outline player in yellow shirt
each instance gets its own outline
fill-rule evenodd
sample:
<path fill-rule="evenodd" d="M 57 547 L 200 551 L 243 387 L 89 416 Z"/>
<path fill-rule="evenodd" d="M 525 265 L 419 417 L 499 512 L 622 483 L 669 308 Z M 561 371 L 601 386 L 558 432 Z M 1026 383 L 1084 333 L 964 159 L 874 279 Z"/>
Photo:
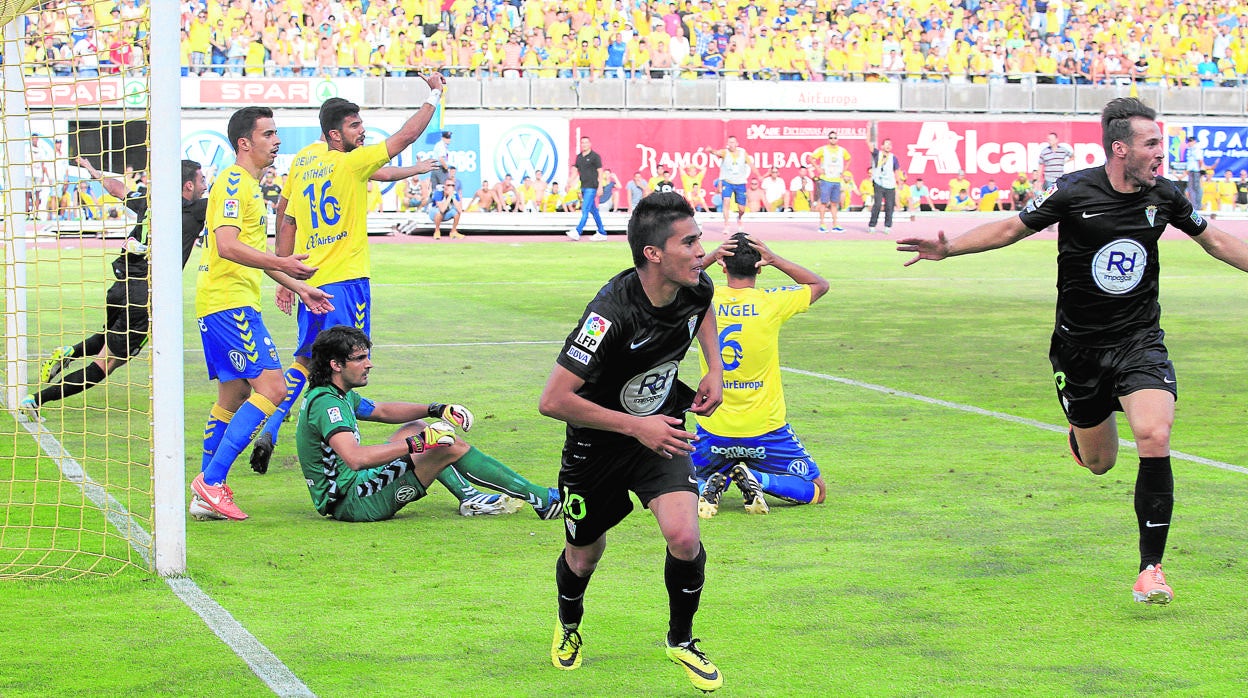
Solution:
<path fill-rule="evenodd" d="M 263 170 L 273 163 L 280 144 L 271 108 L 252 106 L 233 113 L 226 129 L 237 161 L 219 174 L 209 194 L 206 219 L 207 235 L 197 275 L 196 311 L 209 377 L 218 381 L 218 398 L 210 412 L 204 435 L 205 466 L 193 482 L 192 514 L 199 518 L 247 519 L 247 515 L 233 502 L 233 491 L 224 483 L 233 462 L 283 397 L 285 388 L 276 349 L 260 316 L 260 276 L 265 273 L 294 292 L 312 312 L 324 313 L 333 309 L 330 295 L 301 281 L 310 278 L 318 269 L 303 263 L 307 255 L 280 257 L 267 252 L 266 208 L 258 181 Z"/>
<path fill-rule="evenodd" d="M 307 383 L 307 366 L 313 341 L 322 329 L 340 324 L 353 326 L 371 334 L 370 260 L 367 241 L 368 183 L 390 160 L 416 141 L 431 120 L 441 93 L 442 77 L 436 72 L 425 78 L 431 89 L 430 97 L 402 127 L 383 142 L 365 145 L 365 128 L 357 105 L 340 98 L 326 100 L 318 115 L 324 140 L 303 148 L 294 160 L 278 205 L 277 254 L 283 256 L 295 253 L 310 255 L 309 262 L 320 269 L 314 283 L 338 299 L 336 311 L 326 315 L 314 314 L 301 306 L 298 311 L 299 338 L 294 360 L 285 373 L 286 392 L 274 416 L 256 440 L 250 466 L 258 473 L 266 472 L 280 426 Z M 429 171 L 433 161 L 426 161 L 407 168 L 389 168 L 383 178 L 388 182 Z M 279 291 L 278 306 L 289 313 L 292 298 Z"/>
<path fill-rule="evenodd" d="M 697 416 L 695 450 L 691 455 L 699 480 L 704 481 L 698 511 L 700 518 L 714 517 L 730 479 L 744 492 L 746 512 L 765 515 L 769 510 L 763 492 L 797 504 L 822 503 L 827 491 L 817 465 L 788 424 L 780 370 L 778 338 L 782 323 L 806 310 L 829 290 L 829 282 L 819 275 L 772 252 L 762 241 L 739 232 L 703 260 L 706 265 L 720 260 L 727 278 L 726 285 L 716 284 L 712 305 L 716 317 L 723 368 L 723 402 L 711 416 Z M 773 266 L 788 276 L 795 284 L 769 288 L 757 288 L 757 274 L 765 266 Z M 700 356 L 702 374 L 708 372 L 705 360 Z"/>
<path fill-rule="evenodd" d="M 843 228 L 839 226 L 838 219 L 842 194 L 842 178 L 851 157 L 848 151 L 839 144 L 839 135 L 834 129 L 830 129 L 827 134 L 828 142 L 814 151 L 810 156 L 811 163 L 819 169 L 818 192 L 819 232 L 828 232 L 825 222 L 826 213 L 830 210 L 832 214 L 832 232 L 844 232 Z"/>

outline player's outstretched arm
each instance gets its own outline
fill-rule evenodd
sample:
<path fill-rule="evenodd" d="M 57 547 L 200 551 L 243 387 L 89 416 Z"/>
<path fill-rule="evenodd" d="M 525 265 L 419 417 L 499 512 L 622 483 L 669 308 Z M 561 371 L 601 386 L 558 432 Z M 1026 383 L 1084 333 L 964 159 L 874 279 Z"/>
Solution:
<path fill-rule="evenodd" d="M 930 260 L 937 261 L 953 256 L 976 253 L 1007 246 L 1035 232 L 1026 227 L 1018 216 L 1012 214 L 1010 217 L 980 225 L 953 239 L 947 239 L 943 231 L 939 231 L 936 238 L 903 238 L 898 241 L 897 250 L 903 252 L 915 252 L 916 256 L 903 264 L 909 266 L 921 260 Z"/>
<path fill-rule="evenodd" d="M 329 445 L 345 465 L 356 471 L 389 463 L 406 455 L 416 455 L 432 449 L 453 445 L 456 440 L 453 429 L 442 421 L 429 425 L 417 423 L 408 425 L 401 429 L 387 442 L 383 444 L 364 446 L 356 442 L 354 433 L 340 430 L 329 438 Z"/>
<path fill-rule="evenodd" d="M 1248 272 L 1248 243 L 1210 224 L 1203 233 L 1193 238 L 1210 255 L 1242 271 Z"/>
<path fill-rule="evenodd" d="M 675 453 L 691 453 L 693 449 L 689 442 L 697 436 L 684 430 L 682 420 L 664 415 L 652 415 L 645 417 L 638 417 L 605 408 L 577 395 L 576 391 L 584 384 L 583 380 L 560 365 L 556 364 L 539 400 L 539 412 L 545 416 L 571 424 L 624 434 L 636 439 L 647 448 L 669 458 Z"/>
<path fill-rule="evenodd" d="M 409 166 L 385 166 L 374 172 L 370 179 L 379 182 L 389 182 L 400 181 L 409 177 L 428 173 L 435 168 L 437 160 L 422 159 Z"/>
<path fill-rule="evenodd" d="M 391 158 L 396 156 L 417 140 L 427 127 L 436 110 L 444 83 L 441 74 L 434 72 L 424 78 L 431 91 L 429 98 L 396 132 L 386 139 L 387 150 Z"/>
<path fill-rule="evenodd" d="M 707 364 L 707 372 L 700 381 L 690 411 L 701 416 L 710 416 L 723 401 L 723 367 L 716 320 L 713 308 L 708 308 L 697 334 L 697 338 L 700 350 Z"/>
<path fill-rule="evenodd" d="M 124 201 L 129 193 L 126 186 L 120 179 L 113 177 L 105 177 L 102 172 L 94 167 L 86 158 L 80 156 L 76 158 L 76 164 L 80 167 L 86 169 L 93 179 L 98 179 L 106 192 L 118 199 Z"/>

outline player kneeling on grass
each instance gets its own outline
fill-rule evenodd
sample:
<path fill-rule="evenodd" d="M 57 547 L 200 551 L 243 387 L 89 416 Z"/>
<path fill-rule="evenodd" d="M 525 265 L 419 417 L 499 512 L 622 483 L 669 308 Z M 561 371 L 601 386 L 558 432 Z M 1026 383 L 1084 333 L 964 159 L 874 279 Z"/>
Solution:
<path fill-rule="evenodd" d="M 455 436 L 454 428 L 445 421 L 423 422 L 430 417 L 441 417 L 468 431 L 472 424 L 472 414 L 463 406 L 398 402 L 374 403 L 354 391 L 368 383 L 371 341 L 360 329 L 340 325 L 323 330 L 312 344 L 309 382 L 312 387 L 304 400 L 296 433 L 299 461 L 317 512 L 342 521 L 377 521 L 391 518 L 406 505 L 424 496 L 429 485 L 452 463 L 472 483 L 505 493 L 513 502 L 509 514 L 528 502 L 542 520 L 557 518 L 562 508 L 557 489 L 536 486 L 498 461 Z M 403 425 L 385 444 L 362 446 L 356 419 Z"/>
<path fill-rule="evenodd" d="M 827 492 L 818 467 L 788 423 L 780 370 L 778 336 L 782 325 L 796 314 L 804 312 L 829 290 L 829 282 L 819 275 L 774 253 L 762 241 L 740 232 L 708 255 L 703 264 L 719 261 L 727 277 L 726 285 L 716 285 L 713 298 L 723 364 L 723 404 L 711 415 L 698 415 L 697 439 L 691 456 L 700 481 L 704 481 L 698 508 L 700 518 L 713 518 L 730 479 L 742 490 L 746 512 L 765 515 L 769 510 L 763 492 L 797 504 L 822 503 Z M 794 284 L 760 289 L 756 287 L 758 273 L 769 265 L 788 275 Z M 704 357 L 699 357 L 704 375 L 708 369 Z"/>

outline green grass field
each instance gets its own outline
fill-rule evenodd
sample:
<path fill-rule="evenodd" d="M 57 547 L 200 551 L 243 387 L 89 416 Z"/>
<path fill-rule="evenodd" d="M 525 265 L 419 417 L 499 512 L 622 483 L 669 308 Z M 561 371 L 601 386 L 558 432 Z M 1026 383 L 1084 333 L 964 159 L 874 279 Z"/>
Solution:
<path fill-rule="evenodd" d="M 1061 433 L 864 387 L 869 384 L 1054 425 L 1063 425 L 1046 359 L 1054 293 L 1055 243 L 1030 240 L 997 252 L 903 269 L 891 242 L 775 242 L 776 251 L 829 277 L 833 290 L 788 326 L 781 349 L 785 375 L 790 421 L 818 461 L 830 488 L 826 505 L 798 508 L 775 502 L 769 517 L 746 516 L 734 496 L 702 530 L 709 557 L 706 588 L 694 632 L 725 675 L 724 696 L 916 695 L 1242 695 L 1248 678 L 1248 615 L 1244 614 L 1248 474 L 1176 459 L 1177 504 L 1165 568 L 1178 598 L 1166 608 L 1131 602 L 1137 559 L 1133 451 L 1124 448 L 1117 468 L 1099 479 L 1072 464 Z M 241 459 L 230 480 L 250 520 L 241 524 L 188 522 L 190 576 L 319 695 L 674 696 L 697 694 L 660 649 L 666 622 L 662 541 L 649 514 L 640 510 L 609 534 L 608 551 L 588 590 L 583 667 L 574 673 L 555 670 L 548 659 L 554 612 L 553 565 L 564 538 L 558 522 L 540 522 L 528 510 L 505 518 L 461 519 L 450 494 L 439 488 L 388 523 L 348 525 L 318 519 L 294 463 L 289 424 L 268 476 L 255 476 Z M 460 401 L 477 414 L 470 441 L 538 482 L 555 483 L 563 426 L 537 414 L 537 398 L 562 340 L 602 281 L 630 263 L 624 244 L 543 243 L 373 246 L 375 368 L 366 394 L 377 400 Z M 112 578 L 0 583 L 0 692 L 2 696 L 272 694 L 159 579 L 131 566 Z M 1247 277 L 1209 258 L 1191 242 L 1162 242 L 1163 320 L 1181 388 L 1173 449 L 1237 466 L 1248 465 L 1248 443 L 1242 438 L 1248 375 L 1243 359 Z M 187 272 L 187 481 L 198 470 L 201 429 L 216 388 L 205 377 L 191 310 L 194 280 Z M 45 412 L 51 429 L 78 424 L 100 433 L 100 388 Z M 266 309 L 267 325 L 288 352 L 295 323 Z M 99 449 L 101 439 L 64 439 L 71 453 Z M 364 438 L 381 440 L 388 431 L 373 424 Z M 28 440 L 20 428 L 0 445 Z M 683 378 L 697 380 L 692 354 Z"/>

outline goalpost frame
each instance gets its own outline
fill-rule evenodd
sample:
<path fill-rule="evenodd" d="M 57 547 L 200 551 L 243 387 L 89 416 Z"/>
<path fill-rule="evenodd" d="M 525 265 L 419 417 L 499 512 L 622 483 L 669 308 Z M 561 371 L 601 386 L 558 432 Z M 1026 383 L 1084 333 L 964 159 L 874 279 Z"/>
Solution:
<path fill-rule="evenodd" d="M 23 85 L 21 61 L 5 61 L 3 69 L 5 109 L 6 157 L 9 164 L 8 177 L 3 195 L 7 224 L 0 223 L 0 245 L 3 249 L 4 289 L 5 374 L 4 403 L 12 410 L 21 398 L 21 391 L 27 382 L 27 336 L 26 257 L 27 237 L 32 226 L 25 219 L 25 194 L 30 185 L 30 155 L 27 150 L 29 138 L 24 116 L 27 111 L 24 92 L 13 87 Z M 21 44 L 17 21 L 8 21 L 3 28 L 3 42 L 4 56 L 21 56 Z"/>
<path fill-rule="evenodd" d="M 153 554 L 156 572 L 163 576 L 178 576 L 186 573 L 186 513 L 183 309 L 181 243 L 181 156 L 180 100 L 179 5 L 173 2 L 149 2 L 151 39 L 147 57 L 149 76 L 149 134 L 153 244 L 151 266 L 152 339 L 153 499 Z"/>

